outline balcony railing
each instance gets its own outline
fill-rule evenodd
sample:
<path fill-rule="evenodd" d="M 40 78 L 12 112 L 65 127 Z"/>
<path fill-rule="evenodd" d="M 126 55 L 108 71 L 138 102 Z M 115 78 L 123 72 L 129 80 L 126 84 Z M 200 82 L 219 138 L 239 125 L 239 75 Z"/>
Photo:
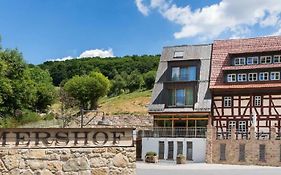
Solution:
<path fill-rule="evenodd" d="M 142 137 L 174 137 L 193 138 L 206 138 L 206 134 L 207 128 L 205 127 L 196 127 L 183 128 L 185 127 L 180 128 L 178 127 L 174 128 L 156 127 L 157 128 L 153 128 L 153 130 L 145 130 L 140 133 Z"/>

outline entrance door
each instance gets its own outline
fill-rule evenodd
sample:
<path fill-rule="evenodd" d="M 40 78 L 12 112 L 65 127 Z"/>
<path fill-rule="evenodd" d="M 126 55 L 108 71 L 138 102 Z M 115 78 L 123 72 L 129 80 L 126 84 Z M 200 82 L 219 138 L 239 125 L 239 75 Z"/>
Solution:
<path fill-rule="evenodd" d="M 192 153 L 193 148 L 192 144 L 193 143 L 189 141 L 187 142 L 186 151 L 186 159 L 189 160 L 193 160 Z"/>

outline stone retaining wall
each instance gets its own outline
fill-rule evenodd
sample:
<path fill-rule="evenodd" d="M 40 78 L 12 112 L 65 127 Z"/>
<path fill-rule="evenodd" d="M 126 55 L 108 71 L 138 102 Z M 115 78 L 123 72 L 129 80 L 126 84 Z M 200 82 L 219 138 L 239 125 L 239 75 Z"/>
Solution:
<path fill-rule="evenodd" d="M 216 134 L 216 130 L 214 127 L 208 126 L 207 135 L 207 143 L 206 162 L 209 163 L 230 164 L 251 165 L 279 166 L 281 166 L 281 140 L 277 137 L 276 133 L 275 128 L 271 128 L 270 139 L 256 140 L 255 129 L 253 126 L 250 130 L 250 134 L 248 139 L 244 138 L 245 139 L 237 139 L 235 133 L 234 128 L 231 133 L 231 138 L 225 139 L 217 139 Z M 243 146 L 244 151 L 241 154 L 240 146 Z M 261 146 L 265 148 L 265 149 L 261 151 Z M 242 154 L 243 160 L 239 160 Z M 263 154 L 263 158 L 262 160 L 260 155 Z M 222 153 L 224 156 L 220 157 Z M 223 152 L 221 148 L 224 148 Z"/>
<path fill-rule="evenodd" d="M 135 170 L 136 166 L 136 158 L 135 147 L 105 147 L 103 148 L 75 148 L 33 149 L 0 149 L 0 174 L 5 175 L 53 175 L 132 175 L 136 174 Z"/>

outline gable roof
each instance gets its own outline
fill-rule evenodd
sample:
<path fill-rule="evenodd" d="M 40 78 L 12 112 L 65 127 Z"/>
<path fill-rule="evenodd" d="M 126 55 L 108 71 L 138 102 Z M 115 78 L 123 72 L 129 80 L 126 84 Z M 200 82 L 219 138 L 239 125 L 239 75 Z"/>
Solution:
<path fill-rule="evenodd" d="M 260 84 L 258 83 L 250 84 L 252 83 L 242 84 L 224 84 L 224 78 L 223 71 L 228 70 L 230 66 L 229 64 L 230 60 L 229 55 L 232 54 L 255 53 L 267 52 L 274 51 L 281 51 L 281 36 L 270 36 L 268 37 L 262 37 L 243 39 L 218 40 L 214 41 L 213 45 L 210 76 L 210 89 L 214 90 L 217 89 L 226 89 L 230 88 L 234 89 L 245 88 L 260 88 L 281 87 L 281 83 L 274 83 L 266 84 L 261 82 Z M 251 69 L 257 69 L 261 65 L 251 65 Z M 247 66 L 242 66 L 245 67 Z"/>

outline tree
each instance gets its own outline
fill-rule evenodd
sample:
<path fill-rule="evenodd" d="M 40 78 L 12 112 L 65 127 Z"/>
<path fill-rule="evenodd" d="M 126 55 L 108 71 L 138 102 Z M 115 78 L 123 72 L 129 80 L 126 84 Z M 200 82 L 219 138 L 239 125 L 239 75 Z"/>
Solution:
<path fill-rule="evenodd" d="M 48 105 L 51 105 L 53 102 L 57 94 L 56 93 L 55 88 L 52 84 L 52 79 L 47 71 L 43 70 L 38 67 L 34 67 L 32 68 L 28 68 L 27 71 L 29 75 L 29 76 L 34 83 L 36 90 L 36 98 L 33 104 L 33 108 L 34 108 L 42 112 L 43 111 L 47 109 Z"/>
<path fill-rule="evenodd" d="M 144 77 L 145 87 L 148 89 L 152 89 L 154 85 L 155 81 L 156 71 L 150 71 L 146 73 L 145 73 L 143 77 Z"/>
<path fill-rule="evenodd" d="M 113 79 L 111 82 L 112 85 L 110 91 L 110 95 L 114 96 L 119 95 L 125 92 L 126 85 L 126 81 L 125 80 L 121 75 L 117 74 Z"/>
<path fill-rule="evenodd" d="M 95 72 L 93 72 L 89 75 L 75 76 L 66 82 L 64 86 L 65 91 L 80 102 L 80 106 L 87 109 L 90 105 L 90 109 L 96 109 L 97 107 L 97 102 L 99 98 L 107 94 L 107 93 L 109 89 L 110 82 L 109 81 L 103 74 Z"/>
<path fill-rule="evenodd" d="M 128 88 L 130 92 L 132 92 L 139 89 L 143 86 L 144 82 L 142 75 L 136 70 L 132 72 L 128 77 L 127 88 Z"/>

